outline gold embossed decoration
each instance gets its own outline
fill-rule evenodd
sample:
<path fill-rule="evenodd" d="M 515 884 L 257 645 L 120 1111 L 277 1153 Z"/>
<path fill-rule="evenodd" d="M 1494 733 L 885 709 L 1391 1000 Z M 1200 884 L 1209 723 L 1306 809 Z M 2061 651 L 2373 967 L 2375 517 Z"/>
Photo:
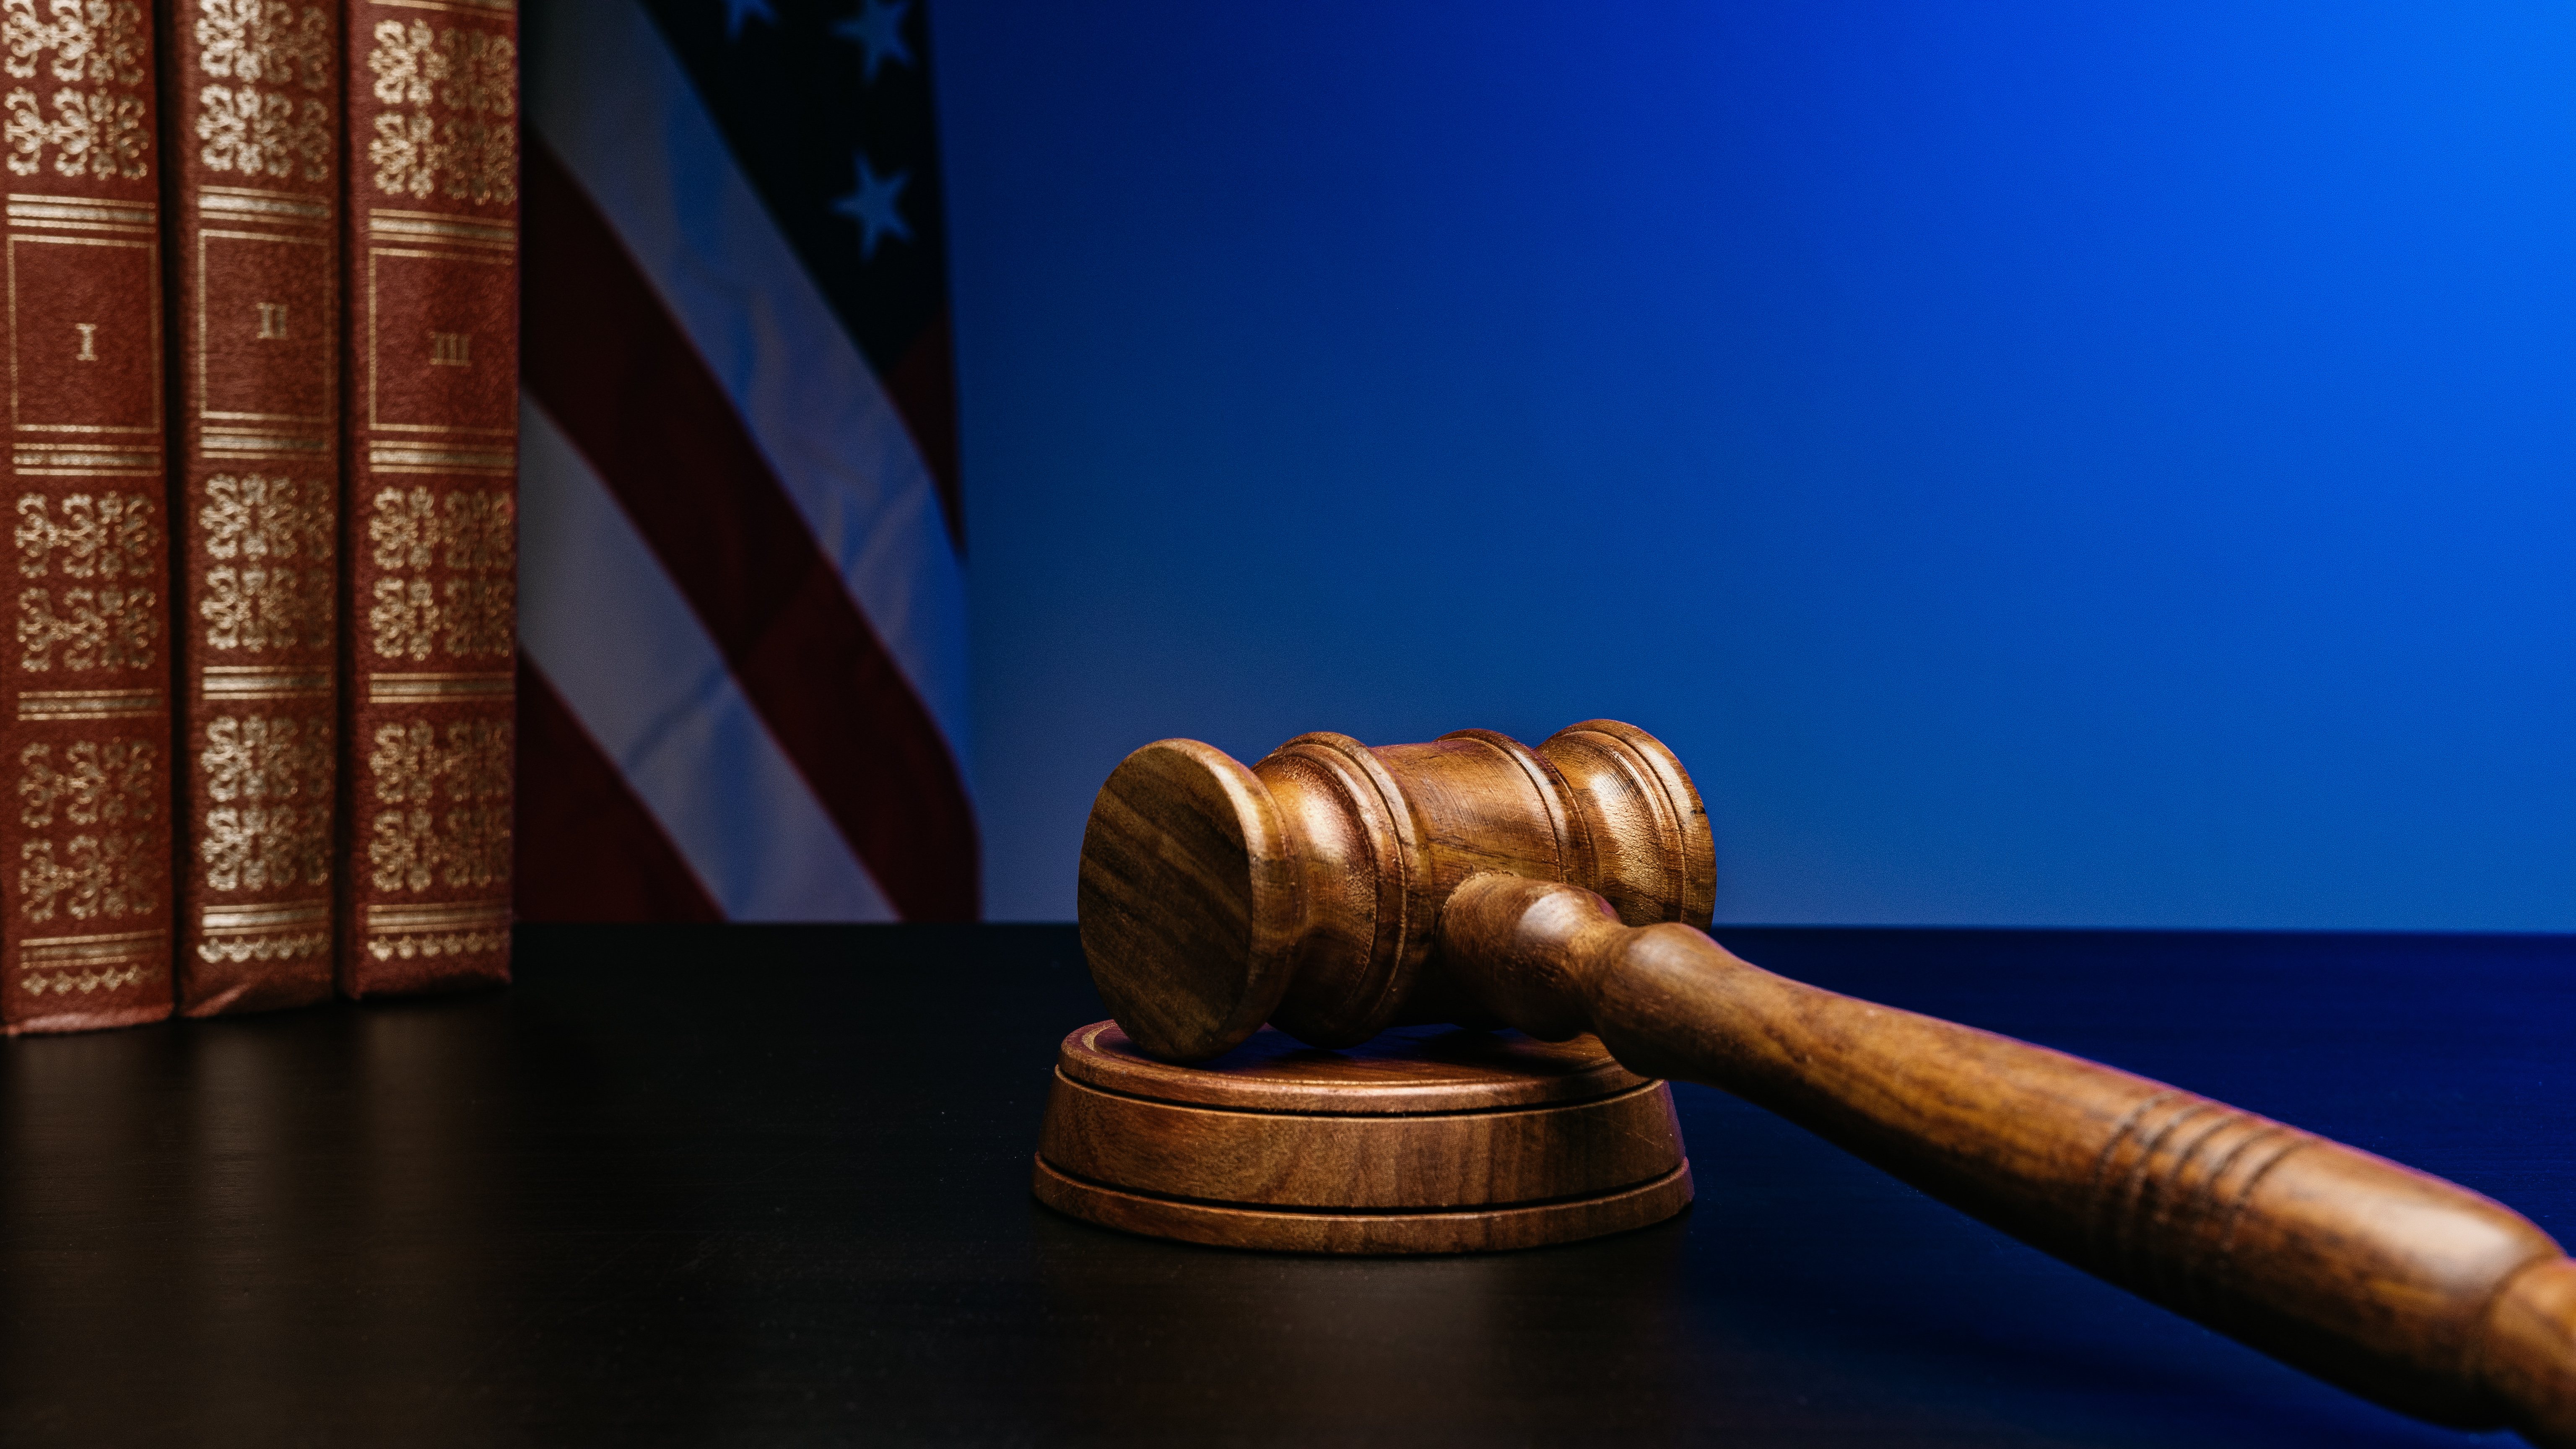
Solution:
<path fill-rule="evenodd" d="M 169 937 L 163 929 L 21 939 L 18 943 L 22 988 L 39 998 L 49 990 L 58 996 L 89 995 L 167 978 Z"/>
<path fill-rule="evenodd" d="M 103 915 L 148 915 L 160 909 L 160 891 L 154 885 L 161 873 L 152 859 L 152 840 L 133 830 L 102 830 L 96 835 L 72 835 L 69 841 L 42 841 L 27 841 L 18 846 L 18 912 L 27 920 L 53 920 L 57 905 L 73 920 L 92 920 Z"/>
<path fill-rule="evenodd" d="M 200 46 L 199 65 L 206 75 L 235 83 L 200 85 L 195 133 L 203 145 L 200 158 L 210 170 L 276 178 L 320 182 L 332 179 L 333 143 L 329 11 L 317 6 L 297 7 L 283 0 L 200 0 L 194 35 Z"/>
<path fill-rule="evenodd" d="M 209 887 L 220 892 L 328 885 L 332 733 L 326 723 L 280 717 L 227 715 L 208 721 L 198 772 L 214 805 L 206 811 L 198 849 Z"/>
<path fill-rule="evenodd" d="M 384 725 L 375 731 L 367 766 L 375 808 L 367 826 L 372 885 L 380 891 L 424 892 L 434 887 L 477 888 L 507 883 L 511 853 L 511 729 L 507 720 L 480 719 L 451 722 L 443 732 L 428 721 Z"/>
<path fill-rule="evenodd" d="M 31 973 L 22 978 L 22 983 L 30 993 L 40 996 L 49 988 L 64 995 L 77 991 L 84 994 L 103 989 L 111 990 L 139 983 L 147 974 L 146 967 L 140 963 L 119 968 L 78 972 L 55 973 L 51 975 Z"/>
<path fill-rule="evenodd" d="M 379 962 L 489 954 L 507 949 L 511 912 L 506 896 L 427 905 L 372 905 L 362 908 L 360 920 L 367 953 Z"/>
<path fill-rule="evenodd" d="M 200 938 L 194 950 L 198 959 L 209 964 L 290 961 L 324 956 L 330 946 L 330 908 L 326 902 L 299 902 L 207 906 L 199 915 Z"/>
<path fill-rule="evenodd" d="M 21 778 L 17 790 L 24 803 L 20 819 L 31 828 L 52 826 L 58 802 L 64 819 L 75 826 L 151 820 L 157 812 L 154 770 L 159 758 L 157 748 L 148 741 L 82 741 L 64 746 L 58 767 L 52 745 L 40 742 L 27 745 L 20 751 Z"/>
<path fill-rule="evenodd" d="M 515 504 L 510 494 L 498 492 L 459 492 L 439 498 L 427 488 L 383 488 L 370 501 L 368 535 L 373 563 L 382 570 L 427 570 L 440 562 L 459 575 L 438 583 L 427 577 L 392 574 L 373 583 L 367 631 L 376 656 L 421 664 L 440 652 L 462 660 L 508 660 L 515 649 Z"/>
<path fill-rule="evenodd" d="M 317 578 L 327 585 L 327 576 L 280 568 L 236 569 L 228 566 L 209 569 L 206 578 L 206 596 L 200 603 L 200 613 L 207 625 L 206 643 L 218 650 L 328 647 L 332 623 L 331 602 L 326 588 L 315 584 Z"/>
<path fill-rule="evenodd" d="M 384 193 L 422 198 L 438 195 L 479 204 L 510 204 L 516 201 L 516 57 L 513 39 L 479 30 L 386 20 L 375 26 L 369 60 L 375 98 L 387 106 L 420 108 L 379 113 L 367 148 L 376 186 Z"/>
<path fill-rule="evenodd" d="M 287 477 L 217 475 L 209 478 L 197 521 L 206 556 L 224 562 L 207 570 L 199 611 L 209 647 L 226 651 L 329 647 L 333 625 L 332 529 L 326 488 Z"/>
<path fill-rule="evenodd" d="M 30 492 L 17 499 L 18 522 L 14 533 L 21 577 L 45 578 L 56 568 L 66 577 L 80 579 L 148 576 L 156 570 L 163 547 L 155 501 L 144 494 L 76 494 L 60 499 L 61 514 L 55 517 L 51 498 Z"/>
<path fill-rule="evenodd" d="M 119 579 L 147 577 L 152 573 L 163 543 L 153 501 L 141 494 L 74 495 L 60 500 L 59 516 L 44 494 L 21 495 L 14 535 L 21 578 Z M 20 591 L 15 632 L 22 651 L 21 667 L 34 673 L 54 670 L 147 669 L 155 666 L 160 629 L 157 592 L 148 589 L 75 587 L 57 591 L 39 587 Z"/>
<path fill-rule="evenodd" d="M 72 671 L 151 668 L 160 629 L 155 591 L 75 588 L 62 591 L 59 604 L 50 590 L 30 588 L 20 593 L 17 639 L 22 649 L 21 667 L 34 673 L 53 669 L 58 645 L 63 668 Z"/>
<path fill-rule="evenodd" d="M 514 579 L 506 577 L 451 579 L 444 586 L 442 642 L 449 653 L 462 658 L 508 659 L 514 646 L 515 597 Z"/>
<path fill-rule="evenodd" d="M 198 514 L 208 555 L 220 559 L 329 561 L 334 551 L 327 489 L 288 477 L 217 474 L 205 480 L 207 501 Z"/>
<path fill-rule="evenodd" d="M 151 174 L 147 157 L 151 146 L 145 90 L 151 79 L 145 55 L 148 28 L 143 9 L 131 0 L 48 0 L 41 12 L 36 0 L 0 0 L 0 68 L 11 78 L 40 81 L 39 87 L 16 86 L 0 99 L 0 140 L 4 140 L 10 172 L 30 177 L 44 170 L 50 153 L 52 170 L 62 177 L 145 179 Z"/>

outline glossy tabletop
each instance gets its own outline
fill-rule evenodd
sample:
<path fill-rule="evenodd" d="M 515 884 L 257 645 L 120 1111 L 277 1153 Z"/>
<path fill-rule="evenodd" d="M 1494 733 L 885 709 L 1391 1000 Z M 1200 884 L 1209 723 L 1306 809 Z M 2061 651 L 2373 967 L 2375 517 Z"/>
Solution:
<path fill-rule="evenodd" d="M 519 984 L 505 992 L 0 1043 L 0 1444 L 990 1444 L 2457 1445 L 2482 1441 L 2381 1412 L 2063 1267 L 1710 1090 L 1676 1089 L 1700 1200 L 1675 1221 L 1625 1236 L 1516 1254 L 1369 1262 L 1227 1252 L 1125 1237 L 1052 1214 L 1028 1196 L 1029 1159 L 1058 1039 L 1101 1014 L 1069 927 L 656 928 L 521 928 Z M 2576 939 L 2119 933 L 1719 930 L 1740 955 L 1804 980 L 2089 1054 L 2438 1172 L 2513 1205 L 2565 1240 L 2576 1220 Z"/>

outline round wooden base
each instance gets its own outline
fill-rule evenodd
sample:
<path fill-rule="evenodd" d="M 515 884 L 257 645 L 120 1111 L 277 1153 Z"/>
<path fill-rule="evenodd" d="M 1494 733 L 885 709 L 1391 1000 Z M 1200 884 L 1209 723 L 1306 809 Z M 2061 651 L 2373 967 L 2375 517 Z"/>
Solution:
<path fill-rule="evenodd" d="M 1346 1254 L 1438 1253 L 1530 1247 L 1641 1227 L 1676 1213 L 1692 1199 L 1692 1184 L 1667 1086 L 1626 1073 L 1592 1038 L 1545 1044 L 1520 1035 L 1428 1027 L 1398 1029 L 1352 1051 L 1317 1051 L 1268 1028 L 1222 1058 L 1186 1068 L 1144 1058 L 1112 1022 L 1078 1029 L 1062 1043 L 1035 1169 L 1034 1192 L 1047 1205 L 1107 1227 L 1213 1245 Z"/>

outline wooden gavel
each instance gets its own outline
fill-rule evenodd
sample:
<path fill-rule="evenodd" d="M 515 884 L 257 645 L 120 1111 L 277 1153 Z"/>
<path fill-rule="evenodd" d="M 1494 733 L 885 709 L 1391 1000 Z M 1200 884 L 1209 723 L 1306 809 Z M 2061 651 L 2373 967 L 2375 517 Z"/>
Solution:
<path fill-rule="evenodd" d="M 1739 960 L 1703 934 L 1713 907 L 1713 855 L 1703 805 L 1672 752 L 1642 730 L 1597 719 L 1568 727 L 1534 748 L 1490 731 L 1460 731 L 1430 743 L 1370 748 L 1340 734 L 1299 735 L 1251 768 L 1194 740 L 1163 740 L 1130 754 L 1101 789 L 1085 833 L 1078 890 L 1082 941 L 1096 982 L 1121 1027 L 1145 1052 L 1180 1063 L 1218 1056 L 1267 1022 L 1317 1047 L 1353 1046 L 1393 1024 L 1510 1025 L 1549 1041 L 1592 1031 L 1630 1071 L 1710 1084 L 1786 1117 L 1963 1211 L 2081 1268 L 2390 1408 L 2460 1428 L 2512 1427 L 2547 1449 L 2576 1449 L 2576 1263 L 2528 1219 L 2456 1184 L 2213 1101 L 2041 1046 L 1800 985 Z"/>

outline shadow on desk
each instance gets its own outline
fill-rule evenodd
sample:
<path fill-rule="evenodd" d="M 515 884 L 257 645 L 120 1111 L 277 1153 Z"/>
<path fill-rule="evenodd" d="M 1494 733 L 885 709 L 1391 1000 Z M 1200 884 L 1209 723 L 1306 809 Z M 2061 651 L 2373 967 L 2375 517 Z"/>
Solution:
<path fill-rule="evenodd" d="M 2051 1262 L 1713 1091 L 1677 1093 L 1702 1196 L 1685 1216 L 1636 1234 L 1518 1254 L 1375 1262 L 1235 1253 L 1126 1237 L 1054 1215 L 1027 1197 L 1027 1174 L 1056 1038 L 1101 1014 L 1068 928 L 523 928 L 514 990 L 5 1043 L 0 1055 L 0 1439 L 13 1444 L 999 1444 L 2456 1445 L 2475 1441 L 2366 1406 Z M 2564 1237 L 2576 1204 L 2576 1121 L 2549 1080 L 2576 1019 L 2576 946 L 2535 939 L 1736 930 L 1719 934 L 1748 957 L 1821 983 L 2097 1055 L 2420 1164 L 2503 1198 Z M 2220 998 L 2223 1019 L 2172 1004 Z"/>

